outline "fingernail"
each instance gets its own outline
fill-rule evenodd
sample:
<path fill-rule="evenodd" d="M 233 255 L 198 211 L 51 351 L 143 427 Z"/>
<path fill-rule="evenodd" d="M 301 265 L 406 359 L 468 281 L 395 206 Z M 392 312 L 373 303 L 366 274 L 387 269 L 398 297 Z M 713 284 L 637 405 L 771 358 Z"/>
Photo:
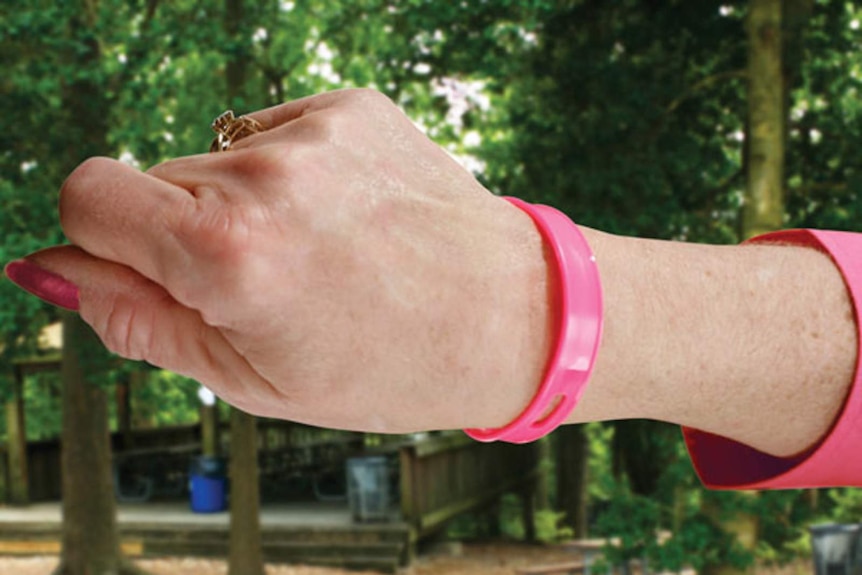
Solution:
<path fill-rule="evenodd" d="M 11 262 L 5 267 L 5 273 L 7 277 L 21 288 L 51 304 L 73 311 L 78 311 L 79 307 L 78 289 L 75 285 L 59 275 L 44 269 L 29 261 L 24 259 Z"/>

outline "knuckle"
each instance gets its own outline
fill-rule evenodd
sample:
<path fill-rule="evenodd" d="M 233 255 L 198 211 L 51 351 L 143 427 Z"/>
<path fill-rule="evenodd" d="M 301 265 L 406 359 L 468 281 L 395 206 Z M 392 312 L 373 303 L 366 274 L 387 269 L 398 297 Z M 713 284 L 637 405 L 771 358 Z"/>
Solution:
<path fill-rule="evenodd" d="M 363 87 L 359 88 L 351 89 L 349 95 L 348 95 L 351 100 L 359 104 L 377 106 L 392 106 L 393 104 L 392 100 L 387 96 L 378 90 L 371 88 Z"/>
<path fill-rule="evenodd" d="M 183 215 L 177 224 L 178 236 L 181 242 L 196 256 L 225 265 L 237 263 L 249 253 L 253 224 L 242 207 L 226 205 L 197 206 Z"/>
<path fill-rule="evenodd" d="M 355 107 L 344 107 L 330 109 L 317 115 L 308 117 L 308 128 L 313 137 L 313 142 L 322 143 L 327 146 L 336 146 L 350 139 L 350 134 L 357 135 L 363 133 L 363 123 L 368 113 L 367 109 Z M 326 153 L 318 148 L 318 152 Z"/>
<path fill-rule="evenodd" d="M 93 157 L 84 161 L 69 174 L 61 186 L 59 207 L 61 226 L 69 222 L 69 217 L 74 211 L 75 204 L 80 201 L 81 195 L 92 189 L 114 165 L 115 160 L 104 157 Z"/>
<path fill-rule="evenodd" d="M 291 154 L 291 146 L 284 144 L 279 144 L 253 148 L 235 150 L 230 158 L 225 158 L 225 165 L 224 169 L 239 181 L 251 182 L 276 179 L 280 180 L 289 176 L 290 172 L 288 165 Z"/>
<path fill-rule="evenodd" d="M 154 165 L 147 169 L 145 173 L 154 177 L 165 180 L 170 181 L 171 174 L 180 173 L 188 167 L 193 157 L 182 157 L 167 160 Z"/>
<path fill-rule="evenodd" d="M 135 306 L 118 297 L 105 308 L 105 317 L 100 323 L 102 327 L 101 337 L 106 347 L 111 351 L 123 357 L 134 360 L 141 360 L 147 358 L 149 354 L 150 340 L 144 333 L 150 331 L 148 326 L 137 315 Z"/>
<path fill-rule="evenodd" d="M 99 175 L 112 168 L 116 161 L 106 157 L 91 157 L 80 164 L 73 170 L 64 183 L 63 188 L 71 190 L 78 189 L 90 179 Z"/>

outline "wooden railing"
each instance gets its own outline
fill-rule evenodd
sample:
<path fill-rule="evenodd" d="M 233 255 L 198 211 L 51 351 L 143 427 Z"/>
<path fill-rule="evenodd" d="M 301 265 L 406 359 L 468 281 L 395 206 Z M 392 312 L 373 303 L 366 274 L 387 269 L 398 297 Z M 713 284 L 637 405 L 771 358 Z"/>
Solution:
<path fill-rule="evenodd" d="M 507 492 L 530 493 L 537 478 L 538 454 L 534 444 L 516 445 L 505 443 L 478 443 L 463 435 L 449 435 L 402 446 L 400 450 L 400 476 L 401 510 L 404 518 L 414 529 L 419 538 L 439 530 L 452 518 L 471 509 L 478 509 L 493 502 Z"/>
<path fill-rule="evenodd" d="M 278 483 L 281 477 L 288 470 L 295 474 L 305 472 L 317 466 L 331 465 L 362 449 L 362 435 L 334 430 L 326 430 L 284 421 L 260 419 L 258 423 L 258 439 L 262 480 L 271 479 L 270 483 Z M 187 473 L 190 457 L 201 450 L 201 429 L 199 424 L 149 429 L 136 429 L 127 433 L 115 432 L 111 434 L 112 451 L 116 460 L 144 459 L 156 457 L 163 451 L 159 467 L 170 466 L 167 471 L 174 475 Z M 55 438 L 27 442 L 28 490 L 30 502 L 58 500 L 61 494 L 60 440 Z M 8 489 L 9 472 L 5 445 L 0 444 L 0 503 L 4 502 Z M 222 453 L 229 454 L 229 422 L 220 422 L 219 431 Z"/>
<path fill-rule="evenodd" d="M 458 434 L 370 447 L 364 446 L 362 435 L 297 426 L 285 422 L 261 420 L 259 430 L 261 474 L 261 487 L 267 487 L 269 478 L 282 485 L 295 474 L 311 477 L 328 467 L 338 475 L 347 456 L 363 454 L 381 454 L 398 459 L 400 505 L 403 519 L 410 524 L 416 537 L 422 538 L 442 528 L 449 520 L 462 513 L 489 505 L 506 493 L 530 494 L 537 478 L 538 456 L 534 445 L 515 445 L 504 443 L 483 444 Z M 198 425 L 134 431 L 131 449 L 117 449 L 115 457 L 123 462 L 147 452 L 170 451 L 180 445 L 184 447 L 183 455 L 170 459 L 178 474 L 187 472 L 189 458 L 200 441 L 200 429 Z M 60 445 L 57 439 L 27 443 L 30 502 L 60 499 Z M 115 449 L 124 443 L 116 433 L 112 438 Z M 0 464 L 0 484 L 8 473 Z M 525 514 L 530 510 L 525 497 Z M 227 436 L 227 429 L 222 429 L 222 437 Z M 0 444 L 0 458 L 5 455 Z"/>

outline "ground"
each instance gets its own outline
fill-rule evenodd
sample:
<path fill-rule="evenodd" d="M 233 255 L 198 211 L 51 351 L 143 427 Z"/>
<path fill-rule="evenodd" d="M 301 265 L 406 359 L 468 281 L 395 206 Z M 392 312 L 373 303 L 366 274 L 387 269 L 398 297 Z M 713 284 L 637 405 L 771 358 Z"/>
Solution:
<path fill-rule="evenodd" d="M 519 566 L 542 563 L 552 563 L 558 560 L 572 559 L 565 551 L 515 544 L 495 543 L 487 544 L 449 545 L 421 557 L 408 569 L 404 570 L 401 575 L 515 575 L 514 569 Z M 153 575 L 226 575 L 227 569 L 224 561 L 189 558 L 142 560 L 137 563 Z M 57 562 L 57 557 L 42 557 L 20 558 L 0 557 L 0 575 L 50 575 Z M 376 573 L 301 566 L 272 565 L 267 567 L 267 575 L 377 575 Z M 814 571 L 809 562 L 800 562 L 781 568 L 758 567 L 755 575 L 808 575 Z"/>

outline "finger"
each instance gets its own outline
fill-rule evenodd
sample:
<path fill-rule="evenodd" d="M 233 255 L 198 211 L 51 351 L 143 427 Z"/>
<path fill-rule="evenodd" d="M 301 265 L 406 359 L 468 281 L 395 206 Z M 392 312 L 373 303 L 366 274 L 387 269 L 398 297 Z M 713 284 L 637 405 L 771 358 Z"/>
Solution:
<path fill-rule="evenodd" d="M 268 187 L 251 185 L 252 182 L 265 180 L 268 176 L 280 180 L 287 178 L 290 172 L 287 167 L 297 155 L 304 155 L 300 149 L 303 144 L 314 146 L 332 132 L 331 122 L 318 113 L 312 113 L 292 122 L 238 140 L 225 152 L 182 157 L 166 161 L 149 168 L 145 173 L 184 189 L 200 201 L 205 201 L 211 198 L 223 203 L 235 204 L 247 202 L 251 198 L 266 198 Z M 281 146 L 270 151 L 261 152 L 262 148 Z"/>
<path fill-rule="evenodd" d="M 276 416 L 284 411 L 284 397 L 259 375 L 230 344 L 219 330 L 206 324 L 199 313 L 178 303 L 162 287 L 123 265 L 99 259 L 72 245 L 46 249 L 26 257 L 23 261 L 56 275 L 77 287 L 79 313 L 94 330 L 108 349 L 128 359 L 143 360 L 155 365 L 193 378 L 207 386 L 225 400 L 251 413 Z"/>
<path fill-rule="evenodd" d="M 340 91 L 309 96 L 253 112 L 245 115 L 261 123 L 265 130 L 269 130 L 299 118 L 311 112 L 329 107 L 340 98 Z"/>
<path fill-rule="evenodd" d="M 228 202 L 237 198 L 246 199 L 254 190 L 244 189 L 249 187 L 247 181 L 241 186 L 241 193 L 237 193 L 237 180 L 248 176 L 247 158 L 237 154 L 209 153 L 198 155 L 181 157 L 165 161 L 148 169 L 146 174 L 164 181 L 185 190 L 200 202 L 214 199 L 220 202 Z"/>
<path fill-rule="evenodd" d="M 60 192 L 60 219 L 63 230 L 69 240 L 94 256 L 129 266 L 146 277 L 163 285 L 170 285 L 171 275 L 176 274 L 177 258 L 181 250 L 176 239 L 179 220 L 183 214 L 195 209 L 196 198 L 186 190 L 143 173 L 118 161 L 106 158 L 92 158 L 79 166 L 66 180 Z"/>
<path fill-rule="evenodd" d="M 221 204 L 242 204 L 264 195 L 263 186 L 253 184 L 265 180 L 268 175 L 281 179 L 284 175 L 285 154 L 281 152 L 274 154 L 262 154 L 252 151 L 246 143 L 266 135 L 265 144 L 277 141 L 288 142 L 285 138 L 290 136 L 278 135 L 267 132 L 242 139 L 239 143 L 244 144 L 242 148 L 232 147 L 229 152 L 210 153 L 203 155 L 181 157 L 163 162 L 148 169 L 146 174 L 164 181 L 185 190 L 197 200 L 198 204 L 204 205 L 212 199 Z M 274 129 L 274 133 L 284 130 L 287 126 Z M 289 140 L 294 147 L 298 140 Z"/>
<path fill-rule="evenodd" d="M 315 95 L 299 99 L 254 112 L 245 115 L 258 121 L 268 130 L 300 118 L 314 112 L 340 106 L 367 105 L 377 102 L 384 102 L 391 103 L 386 96 L 375 90 L 361 88 L 338 90 Z"/>

